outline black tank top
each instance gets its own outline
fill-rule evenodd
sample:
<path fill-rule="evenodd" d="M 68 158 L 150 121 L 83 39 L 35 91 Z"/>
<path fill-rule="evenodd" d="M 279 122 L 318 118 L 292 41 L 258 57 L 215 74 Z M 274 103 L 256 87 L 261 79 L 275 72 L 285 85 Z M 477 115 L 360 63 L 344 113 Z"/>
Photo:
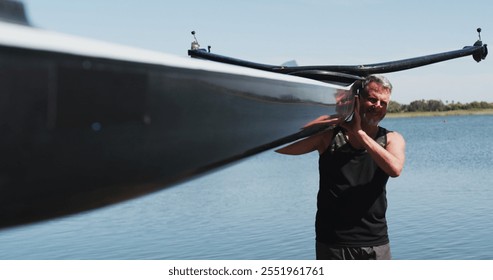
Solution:
<path fill-rule="evenodd" d="M 316 234 L 317 241 L 337 246 L 376 246 L 385 244 L 389 242 L 387 230 L 387 224 L 385 215 L 387 207 L 386 186 L 389 176 L 381 169 L 377 165 L 365 149 L 355 149 L 347 142 L 343 130 L 335 127 L 331 144 L 325 152 L 320 155 L 319 161 L 320 189 L 317 197 Z M 387 130 L 380 127 L 375 140 L 384 148 L 387 143 Z"/>

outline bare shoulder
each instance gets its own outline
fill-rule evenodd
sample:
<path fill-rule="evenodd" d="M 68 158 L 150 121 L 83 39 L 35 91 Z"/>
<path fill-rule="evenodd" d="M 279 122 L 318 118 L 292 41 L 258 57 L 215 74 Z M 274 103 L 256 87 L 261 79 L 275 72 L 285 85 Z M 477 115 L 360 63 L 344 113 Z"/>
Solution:
<path fill-rule="evenodd" d="M 334 129 L 330 129 L 322 132 L 318 135 L 319 139 L 319 144 L 318 146 L 317 149 L 321 155 L 331 144 L 331 142 L 333 138 L 334 133 Z"/>
<path fill-rule="evenodd" d="M 395 131 L 390 131 L 387 133 L 387 137 L 388 141 L 394 141 L 401 142 L 405 142 L 404 137 L 399 133 Z"/>
<path fill-rule="evenodd" d="M 405 147 L 405 140 L 403 136 L 399 133 L 394 131 L 389 131 L 387 134 L 387 145 L 390 146 L 402 149 L 406 148 Z"/>

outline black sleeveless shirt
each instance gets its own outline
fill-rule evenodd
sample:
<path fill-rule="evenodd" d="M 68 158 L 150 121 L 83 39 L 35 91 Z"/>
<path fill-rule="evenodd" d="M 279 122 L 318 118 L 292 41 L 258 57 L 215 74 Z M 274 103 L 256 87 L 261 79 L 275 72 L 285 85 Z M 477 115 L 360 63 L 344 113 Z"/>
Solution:
<path fill-rule="evenodd" d="M 365 149 L 354 149 L 347 141 L 341 128 L 334 128 L 332 143 L 325 152 L 320 155 L 319 162 L 320 186 L 317 198 L 316 233 L 317 241 L 336 246 L 346 246 L 351 247 L 384 245 L 389 242 L 387 230 L 387 224 L 385 215 L 387 207 L 386 186 L 389 176 L 381 169 L 377 165 Z M 375 140 L 384 148 L 387 143 L 387 130 L 380 127 Z"/>

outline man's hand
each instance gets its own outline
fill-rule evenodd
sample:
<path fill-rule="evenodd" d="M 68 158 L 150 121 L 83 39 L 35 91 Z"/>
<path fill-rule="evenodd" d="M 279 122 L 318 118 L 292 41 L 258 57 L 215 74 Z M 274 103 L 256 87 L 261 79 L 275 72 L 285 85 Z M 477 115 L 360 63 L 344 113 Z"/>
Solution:
<path fill-rule="evenodd" d="M 339 125 L 342 127 L 350 134 L 354 135 L 358 133 L 358 131 L 362 130 L 361 124 L 360 107 L 360 101 L 359 96 L 355 96 L 355 106 L 353 116 L 351 121 L 349 122 L 343 122 Z"/>

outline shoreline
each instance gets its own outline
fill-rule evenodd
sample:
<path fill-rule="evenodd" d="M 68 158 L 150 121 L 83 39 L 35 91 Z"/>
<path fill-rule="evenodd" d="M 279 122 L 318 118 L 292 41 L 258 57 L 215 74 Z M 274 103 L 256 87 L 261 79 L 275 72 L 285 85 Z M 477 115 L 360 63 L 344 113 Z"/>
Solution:
<path fill-rule="evenodd" d="M 451 116 L 474 115 L 493 115 L 493 109 L 479 109 L 475 110 L 472 109 L 468 110 L 458 110 L 446 111 L 424 112 L 408 112 L 392 113 L 388 113 L 385 118 L 396 118 L 417 117 L 426 117 L 447 116 Z"/>

